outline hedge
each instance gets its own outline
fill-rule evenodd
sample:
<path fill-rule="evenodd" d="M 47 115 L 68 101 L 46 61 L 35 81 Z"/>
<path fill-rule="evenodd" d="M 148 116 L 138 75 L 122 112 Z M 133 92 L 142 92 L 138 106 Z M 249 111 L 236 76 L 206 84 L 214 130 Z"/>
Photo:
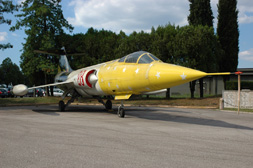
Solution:
<path fill-rule="evenodd" d="M 226 90 L 238 90 L 238 81 L 227 81 L 226 84 Z M 248 89 L 253 90 L 253 81 L 241 81 L 241 89 Z"/>

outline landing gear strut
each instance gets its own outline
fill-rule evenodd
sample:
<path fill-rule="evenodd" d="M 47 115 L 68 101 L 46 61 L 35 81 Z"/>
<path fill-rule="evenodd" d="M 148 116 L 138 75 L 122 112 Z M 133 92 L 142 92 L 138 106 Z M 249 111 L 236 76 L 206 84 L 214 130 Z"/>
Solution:
<path fill-rule="evenodd" d="M 111 100 L 107 100 L 105 104 L 105 108 L 108 110 L 111 110 L 112 108 L 112 104 Z"/>
<path fill-rule="evenodd" d="M 98 102 L 102 103 L 104 105 L 107 111 L 108 110 L 112 110 L 112 103 L 110 99 L 107 100 L 105 104 L 104 102 L 101 98 L 97 98 Z"/>
<path fill-rule="evenodd" d="M 74 103 L 74 100 L 80 95 L 75 91 L 73 91 L 72 96 L 70 100 L 69 99 L 66 105 L 63 100 L 59 101 L 59 111 L 61 112 L 65 111 L 65 108 L 71 104 L 73 101 Z M 65 97 L 69 92 L 67 92 L 63 98 L 64 100 Z"/>
<path fill-rule="evenodd" d="M 62 100 L 60 101 L 59 102 L 59 110 L 60 112 L 65 111 L 65 106 L 66 108 L 64 101 Z"/>

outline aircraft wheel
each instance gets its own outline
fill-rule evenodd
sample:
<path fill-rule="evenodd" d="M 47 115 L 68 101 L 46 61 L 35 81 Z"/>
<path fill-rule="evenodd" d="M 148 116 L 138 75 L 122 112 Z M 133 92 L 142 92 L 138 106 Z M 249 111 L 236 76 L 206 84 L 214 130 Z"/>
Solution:
<path fill-rule="evenodd" d="M 65 110 L 65 103 L 63 101 L 59 101 L 59 111 L 61 111 L 61 112 Z"/>
<path fill-rule="evenodd" d="M 107 110 L 111 110 L 112 108 L 112 104 L 111 100 L 107 100 L 105 106 Z"/>
<path fill-rule="evenodd" d="M 121 105 L 118 110 L 118 117 L 123 118 L 125 117 L 125 111 L 123 107 L 122 109 Z"/>

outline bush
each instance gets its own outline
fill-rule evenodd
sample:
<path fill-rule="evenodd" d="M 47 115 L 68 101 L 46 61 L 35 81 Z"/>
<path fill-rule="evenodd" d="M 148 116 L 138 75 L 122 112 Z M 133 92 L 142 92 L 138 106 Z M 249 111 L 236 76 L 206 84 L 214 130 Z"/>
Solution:
<path fill-rule="evenodd" d="M 226 84 L 226 88 L 227 86 L 226 90 L 238 90 L 238 81 L 227 81 Z M 241 81 L 241 89 L 248 89 L 253 90 L 253 82 L 251 81 Z"/>

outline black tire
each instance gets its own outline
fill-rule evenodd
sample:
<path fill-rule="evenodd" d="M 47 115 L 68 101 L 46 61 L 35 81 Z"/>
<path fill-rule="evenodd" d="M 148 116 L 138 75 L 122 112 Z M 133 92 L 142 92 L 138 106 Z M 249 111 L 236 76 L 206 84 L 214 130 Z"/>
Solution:
<path fill-rule="evenodd" d="M 59 111 L 61 112 L 65 111 L 65 103 L 63 101 L 59 101 Z"/>
<path fill-rule="evenodd" d="M 107 100 L 105 106 L 106 110 L 111 110 L 112 108 L 112 104 L 111 100 Z"/>
<path fill-rule="evenodd" d="M 120 107 L 119 108 L 118 113 L 118 117 L 123 118 L 125 117 L 125 112 L 124 108 Z"/>

